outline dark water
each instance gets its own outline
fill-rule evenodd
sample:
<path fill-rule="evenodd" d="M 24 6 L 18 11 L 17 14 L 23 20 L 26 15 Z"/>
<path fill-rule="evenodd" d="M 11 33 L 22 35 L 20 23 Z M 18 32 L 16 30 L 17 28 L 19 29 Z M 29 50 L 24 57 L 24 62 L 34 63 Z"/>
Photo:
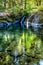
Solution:
<path fill-rule="evenodd" d="M 42 23 L 38 23 L 38 20 L 36 20 L 36 17 L 34 22 L 29 22 L 27 16 L 25 16 L 21 18 L 20 23 L 18 20 L 15 22 L 3 22 L 5 23 L 1 22 L 0 23 L 0 64 L 3 65 L 43 65 L 43 24 Z"/>

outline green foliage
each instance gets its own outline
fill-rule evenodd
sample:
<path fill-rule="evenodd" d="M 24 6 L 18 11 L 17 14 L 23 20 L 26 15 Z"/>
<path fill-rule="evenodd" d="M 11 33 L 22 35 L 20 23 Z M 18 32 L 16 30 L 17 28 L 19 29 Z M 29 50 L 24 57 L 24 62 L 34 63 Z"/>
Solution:
<path fill-rule="evenodd" d="M 4 10 L 3 9 L 6 11 L 6 10 L 11 13 L 12 11 L 15 15 L 19 15 L 19 13 L 23 14 L 20 16 L 27 14 L 25 13 L 30 13 L 36 11 L 40 11 L 38 10 L 42 9 L 43 4 L 43 0 L 40 0 L 40 3 L 39 0 L 38 1 L 36 0 L 19 0 L 21 1 L 17 0 L 16 1 L 14 0 L 8 0 L 10 1 L 6 0 L 0 0 L 0 10 Z M 39 4 L 41 5 L 36 5 Z"/>

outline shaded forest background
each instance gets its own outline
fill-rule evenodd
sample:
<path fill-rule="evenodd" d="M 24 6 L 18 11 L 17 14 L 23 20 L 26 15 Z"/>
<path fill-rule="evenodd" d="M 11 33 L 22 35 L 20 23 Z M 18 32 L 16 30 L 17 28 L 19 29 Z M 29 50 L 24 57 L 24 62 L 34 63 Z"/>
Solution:
<path fill-rule="evenodd" d="M 5 10 L 3 11 L 7 11 L 10 12 L 8 11 L 15 13 L 13 14 L 17 14 L 25 11 L 25 13 L 28 12 L 28 13 L 34 11 L 35 9 L 35 12 L 38 8 L 38 10 L 43 8 L 43 0 L 0 0 L 0 11 Z"/>
<path fill-rule="evenodd" d="M 34 12 L 39 11 L 37 12 L 42 11 L 43 13 L 43 0 L 0 0 L 0 12 L 5 12 L 9 13 L 12 18 L 14 17 L 17 17 L 20 18 L 24 15 L 28 13 Z M 10 21 L 11 21 L 11 20 L 10 19 Z M 12 16 L 13 16 L 13 17 L 12 17 Z"/>

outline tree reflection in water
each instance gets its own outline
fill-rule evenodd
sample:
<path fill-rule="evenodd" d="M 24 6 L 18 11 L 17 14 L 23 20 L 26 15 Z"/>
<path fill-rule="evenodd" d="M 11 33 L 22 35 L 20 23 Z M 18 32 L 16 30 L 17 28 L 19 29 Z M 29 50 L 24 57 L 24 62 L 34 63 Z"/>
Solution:
<path fill-rule="evenodd" d="M 42 34 L 43 34 L 43 29 L 42 28 L 37 28 L 37 30 L 34 30 L 36 28 L 28 27 L 28 29 L 22 29 L 19 26 L 17 28 L 13 26 L 11 26 L 7 30 L 6 29 L 4 30 L 2 29 L 0 30 L 0 62 L 2 64 L 2 62 L 3 62 L 3 65 L 6 64 L 6 65 L 9 65 L 10 64 L 10 65 L 43 65 L 43 41 L 42 41 L 42 38 L 43 37 Z M 4 48 L 4 51 L 2 49 Z M 10 25 L 9 23 L 8 25 Z M 40 31 L 40 29 L 42 30 Z M 7 52 L 5 52 L 6 50 Z M 2 47 L 4 47 L 2 48 Z M 8 58 L 8 57 L 10 57 Z M 4 61 L 3 61 L 4 60 Z"/>

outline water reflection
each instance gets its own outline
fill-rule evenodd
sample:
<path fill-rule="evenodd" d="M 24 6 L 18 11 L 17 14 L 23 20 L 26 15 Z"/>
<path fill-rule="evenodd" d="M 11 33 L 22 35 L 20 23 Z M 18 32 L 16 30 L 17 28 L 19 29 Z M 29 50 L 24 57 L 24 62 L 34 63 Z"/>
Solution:
<path fill-rule="evenodd" d="M 14 60 L 15 64 L 15 65 L 19 65 L 18 53 L 16 49 L 14 52 L 15 62 Z"/>
<path fill-rule="evenodd" d="M 35 23 L 30 23 L 30 22 L 28 22 L 28 19 L 27 22 L 23 22 L 25 17 L 24 17 L 21 22 L 21 28 L 20 25 L 17 24 L 17 26 L 15 24 L 17 23 L 9 23 L 7 22 L 7 26 L 9 26 L 9 28 L 8 29 L 6 29 L 3 31 L 3 29 L 0 31 L 0 39 L 2 40 L 0 41 L 0 51 L 2 51 L 3 53 L 5 54 L 5 57 L 6 57 L 6 55 L 10 55 L 13 58 L 13 65 L 43 65 L 43 60 L 42 59 L 43 59 L 43 43 L 41 39 L 40 36 L 43 37 L 40 35 L 40 32 L 43 35 L 43 29 L 42 29 L 42 25 L 39 24 L 40 24 L 35 22 Z M 7 49 L 7 50 L 10 50 L 10 52 L 7 51 L 7 52 L 3 52 L 3 48 L 5 48 L 5 50 Z M 1 28 L 1 26 L 3 26 L 3 24 L 2 23 L 0 27 Z M 5 61 L 3 61 L 3 58 L 2 61 L 4 63 Z M 10 59 L 8 63 L 10 62 Z M 41 29 L 41 31 L 40 30 Z M 3 45 L 3 44 L 5 44 Z M 6 27 L 7 28 L 7 27 Z M 3 31 L 3 32 L 2 32 Z M 38 35 L 39 35 L 39 36 Z M 2 47 L 3 47 L 3 48 Z M 1 53 L 1 52 L 0 52 Z M 1 55 L 1 54 L 0 54 Z M 3 55 L 3 54 L 2 54 Z M 41 59 L 42 58 L 42 59 Z M 41 60 L 40 59 L 41 59 Z M 7 62 L 6 62 L 7 63 Z"/>

